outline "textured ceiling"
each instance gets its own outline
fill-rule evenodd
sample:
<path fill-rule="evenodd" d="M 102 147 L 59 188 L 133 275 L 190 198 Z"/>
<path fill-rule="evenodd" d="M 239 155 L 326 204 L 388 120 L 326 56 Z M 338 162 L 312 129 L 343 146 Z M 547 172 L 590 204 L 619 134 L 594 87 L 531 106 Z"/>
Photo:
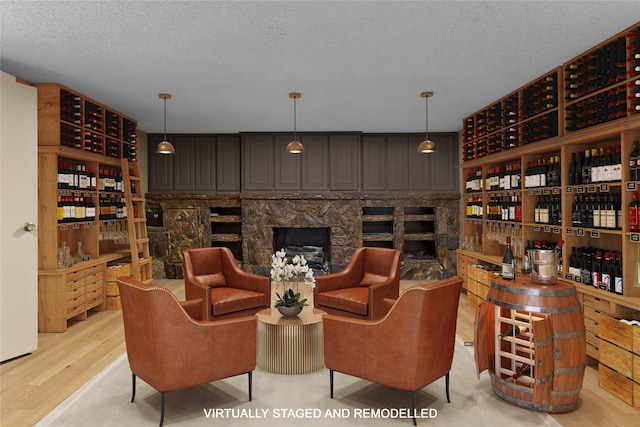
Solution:
<path fill-rule="evenodd" d="M 300 91 L 303 97 L 296 102 L 298 131 L 352 130 L 370 132 L 425 131 L 425 101 L 418 94 L 426 90 L 436 92 L 429 102 L 429 131 L 458 131 L 463 117 L 516 89 L 640 20 L 640 2 L 533 1 L 473 2 L 446 1 L 313 2 L 185 1 L 33 2 L 1 0 L 0 67 L 4 71 L 35 83 L 54 82 L 67 86 L 138 120 L 141 131 L 162 132 L 162 103 L 157 94 L 168 91 L 174 98 L 167 102 L 167 132 L 220 133 L 246 131 L 290 131 L 293 127 L 293 104 L 287 93 Z"/>

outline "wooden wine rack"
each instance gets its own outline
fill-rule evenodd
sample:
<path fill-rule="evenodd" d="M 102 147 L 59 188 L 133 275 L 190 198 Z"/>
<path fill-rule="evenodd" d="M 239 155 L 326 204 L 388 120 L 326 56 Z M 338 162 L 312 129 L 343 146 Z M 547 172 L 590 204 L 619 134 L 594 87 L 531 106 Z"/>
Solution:
<path fill-rule="evenodd" d="M 138 268 L 133 273 L 134 277 L 151 281 L 151 260 L 148 255 L 148 240 L 145 235 L 144 200 L 139 193 L 134 196 L 130 190 L 134 182 L 141 192 L 140 172 L 136 160 L 137 147 L 135 135 L 137 126 L 134 120 L 72 90 L 57 84 L 36 85 L 38 92 L 38 223 L 39 305 L 38 322 L 39 332 L 65 332 L 68 319 L 86 320 L 89 310 L 106 310 L 105 276 L 107 264 L 131 259 Z M 127 176 L 122 191 L 97 188 L 58 188 L 58 172 L 60 163 L 82 167 L 97 177 L 103 169 Z M 95 206 L 95 217 L 76 219 L 62 223 L 58 219 L 59 198 L 86 201 Z M 119 200 L 125 198 L 129 213 L 128 218 L 100 218 L 101 200 Z M 60 264 L 59 251 L 64 242 L 73 256 L 81 245 L 85 256 L 82 260 L 76 255 L 73 260 Z M 127 237 L 127 229 L 136 236 Z M 139 205 L 134 214 L 133 204 Z M 136 227 L 130 227 L 133 220 Z"/>

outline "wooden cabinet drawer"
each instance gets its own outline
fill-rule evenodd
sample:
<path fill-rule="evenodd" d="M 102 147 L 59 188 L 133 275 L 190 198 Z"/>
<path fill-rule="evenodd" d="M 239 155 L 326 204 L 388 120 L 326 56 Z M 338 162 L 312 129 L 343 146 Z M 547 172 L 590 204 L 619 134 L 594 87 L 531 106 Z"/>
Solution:
<path fill-rule="evenodd" d="M 88 294 L 96 290 L 100 290 L 102 293 L 104 289 L 104 283 L 101 279 L 100 281 L 89 283 L 87 283 L 85 287 L 87 295 Z"/>
<path fill-rule="evenodd" d="M 587 343 L 589 343 L 597 347 L 599 346 L 599 338 L 596 332 L 591 331 L 587 330 L 586 333 L 586 339 Z"/>
<path fill-rule="evenodd" d="M 86 304 L 87 310 L 92 308 L 103 303 L 104 301 L 104 293 L 102 288 L 100 288 L 87 293 L 86 298 Z"/>
<path fill-rule="evenodd" d="M 591 332 L 595 334 L 598 334 L 598 321 L 585 315 L 584 320 L 586 330 Z"/>
<path fill-rule="evenodd" d="M 78 287 L 84 286 L 85 282 L 85 280 L 84 276 L 80 276 L 82 277 L 77 277 L 73 280 L 67 280 L 65 284 L 65 290 L 69 290 Z"/>
<path fill-rule="evenodd" d="M 597 360 L 599 359 L 599 351 L 597 346 L 591 343 L 587 342 L 586 347 L 586 351 L 587 355 Z"/>
<path fill-rule="evenodd" d="M 597 309 L 590 306 L 584 305 L 583 307 L 585 319 L 589 319 L 593 320 L 596 324 L 597 326 L 599 317 L 602 314 L 607 314 L 608 312 L 603 310 Z"/>
<path fill-rule="evenodd" d="M 78 295 L 83 295 L 85 292 L 85 286 L 84 279 L 73 282 L 67 282 L 65 286 L 65 297 L 67 300 L 72 298 Z"/>
<path fill-rule="evenodd" d="M 85 275 L 84 269 L 80 269 L 66 274 L 66 281 L 68 282 L 75 281 L 84 277 Z"/>
<path fill-rule="evenodd" d="M 104 279 L 104 273 L 102 272 L 96 272 L 94 273 L 86 276 L 85 280 L 86 286 L 88 286 L 95 283 L 102 283 Z"/>
<path fill-rule="evenodd" d="M 100 264 L 90 267 L 89 267 L 84 270 L 85 272 L 86 277 L 87 276 L 99 273 L 104 272 L 104 264 Z"/>
<path fill-rule="evenodd" d="M 610 300 L 603 298 L 587 294 L 584 294 L 583 299 L 583 303 L 585 307 L 589 306 L 606 313 L 610 312 L 611 303 L 610 305 Z"/>
<path fill-rule="evenodd" d="M 66 300 L 66 307 L 67 317 L 72 317 L 85 311 L 85 295 L 83 294 L 70 299 Z"/>

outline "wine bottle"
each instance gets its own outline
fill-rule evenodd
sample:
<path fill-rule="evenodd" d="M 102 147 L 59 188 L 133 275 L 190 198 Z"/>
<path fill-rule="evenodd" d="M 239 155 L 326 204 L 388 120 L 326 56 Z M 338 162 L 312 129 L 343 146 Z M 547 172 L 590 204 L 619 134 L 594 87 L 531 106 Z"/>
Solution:
<path fill-rule="evenodd" d="M 514 336 L 514 337 L 519 335 L 526 331 L 526 328 L 521 328 L 521 327 L 517 325 L 509 324 L 508 327 L 505 332 L 504 332 L 500 334 L 500 338 L 503 339 L 508 336 Z"/>
<path fill-rule="evenodd" d="M 638 200 L 638 191 L 634 191 L 633 195 L 633 199 L 629 206 L 629 231 L 634 232 L 640 231 L 640 226 L 638 212 L 638 208 L 640 204 Z"/>
<path fill-rule="evenodd" d="M 616 294 L 623 295 L 623 278 L 622 274 L 623 269 L 622 264 L 622 252 L 617 252 L 615 256 L 614 267 L 614 291 Z"/>
<path fill-rule="evenodd" d="M 592 279 L 592 283 L 595 288 L 598 288 L 602 286 L 602 251 L 598 250 L 595 257 L 592 261 L 591 268 Z"/>
<path fill-rule="evenodd" d="M 630 181 L 638 181 L 638 168 L 637 168 L 639 157 L 638 144 L 637 140 L 633 142 L 633 148 L 630 157 L 629 165 L 630 175 Z"/>
<path fill-rule="evenodd" d="M 586 149 L 584 153 L 585 158 L 583 163 L 582 170 L 582 184 L 587 184 L 591 183 L 591 150 L 587 149 Z"/>
<path fill-rule="evenodd" d="M 569 168 L 569 185 L 576 185 L 575 178 L 575 174 L 577 165 L 576 156 L 576 152 L 572 153 L 572 157 L 571 162 Z"/>
<path fill-rule="evenodd" d="M 516 272 L 515 274 L 516 266 L 515 267 L 516 261 L 511 248 L 511 236 L 507 235 L 506 238 L 506 246 L 502 261 L 502 277 L 507 280 L 515 280 Z"/>
<path fill-rule="evenodd" d="M 512 377 L 515 381 L 523 375 L 528 375 L 531 371 L 531 365 L 527 364 L 522 364 L 521 366 L 512 376 Z"/>

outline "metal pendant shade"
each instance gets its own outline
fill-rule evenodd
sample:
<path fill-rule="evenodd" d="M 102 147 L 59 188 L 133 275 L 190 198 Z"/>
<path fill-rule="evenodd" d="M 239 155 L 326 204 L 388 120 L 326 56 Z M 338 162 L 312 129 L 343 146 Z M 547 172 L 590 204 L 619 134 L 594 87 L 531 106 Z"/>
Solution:
<path fill-rule="evenodd" d="M 164 100 L 164 139 L 157 145 L 156 149 L 156 153 L 163 154 L 175 154 L 175 149 L 171 142 L 167 141 L 166 130 L 166 100 L 172 97 L 170 94 L 162 93 L 159 94 L 159 98 Z"/>
<path fill-rule="evenodd" d="M 421 153 L 431 153 L 437 151 L 435 143 L 429 139 L 428 124 L 428 101 L 429 97 L 433 96 L 433 92 L 423 92 L 419 95 L 424 98 L 425 98 L 426 102 L 426 126 L 425 139 L 419 145 L 417 151 Z"/>
<path fill-rule="evenodd" d="M 301 142 L 297 140 L 297 125 L 296 120 L 297 122 L 296 111 L 296 99 L 300 98 L 302 94 L 295 92 L 291 92 L 293 93 L 289 93 L 289 97 L 294 100 L 294 129 L 293 140 L 288 144 L 286 148 L 286 152 L 294 154 L 299 154 L 304 152 L 304 147 Z"/>

